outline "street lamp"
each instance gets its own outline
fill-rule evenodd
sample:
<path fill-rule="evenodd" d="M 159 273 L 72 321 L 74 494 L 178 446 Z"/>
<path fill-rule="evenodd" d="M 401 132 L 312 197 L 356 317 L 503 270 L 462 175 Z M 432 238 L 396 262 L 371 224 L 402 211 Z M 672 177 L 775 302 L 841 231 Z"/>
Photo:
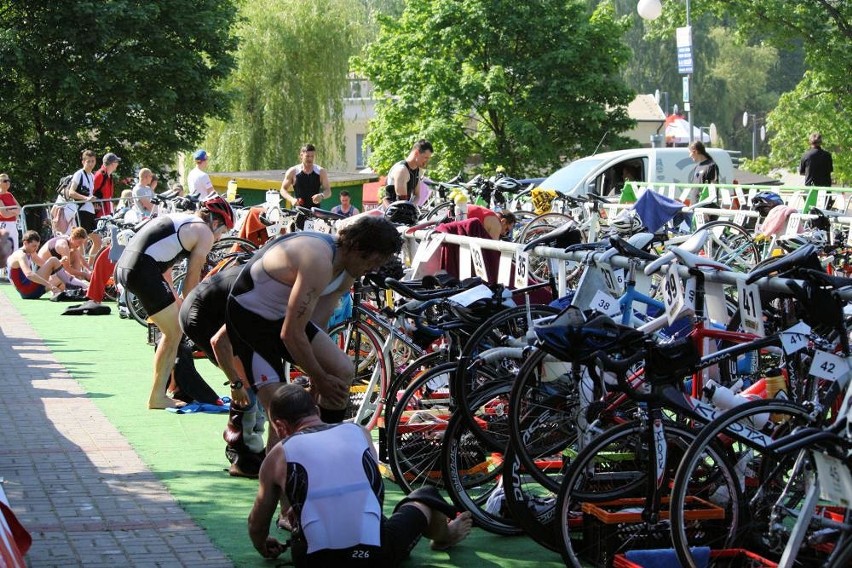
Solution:
<path fill-rule="evenodd" d="M 684 101 L 684 108 L 687 112 L 689 127 L 689 139 L 691 144 L 694 137 L 690 97 L 690 83 L 693 70 L 691 25 L 690 16 L 690 0 L 686 0 L 686 27 L 677 29 L 678 66 L 679 72 L 685 76 L 683 80 Z M 639 0 L 637 4 L 637 13 L 645 20 L 654 20 L 660 16 L 662 12 L 661 0 Z"/>

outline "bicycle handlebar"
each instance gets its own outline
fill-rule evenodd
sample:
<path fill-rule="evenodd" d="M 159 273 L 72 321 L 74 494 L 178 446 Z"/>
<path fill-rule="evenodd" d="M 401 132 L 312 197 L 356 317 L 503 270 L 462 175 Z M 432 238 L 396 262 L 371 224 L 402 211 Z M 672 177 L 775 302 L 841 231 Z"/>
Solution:
<path fill-rule="evenodd" d="M 416 300 L 425 301 L 450 297 L 467 288 L 452 288 L 435 290 L 428 292 L 423 292 L 417 291 L 400 281 L 392 278 L 385 278 L 385 285 L 392 290 L 402 295 Z M 482 280 L 478 278 L 473 278 L 465 282 L 468 288 L 481 284 Z"/>
<path fill-rule="evenodd" d="M 646 349 L 641 349 L 632 355 L 624 359 L 618 360 L 613 359 L 603 351 L 598 351 L 593 357 L 605 371 L 609 371 L 615 374 L 620 388 L 630 398 L 638 402 L 652 402 L 659 399 L 656 395 L 649 393 L 642 393 L 637 391 L 627 380 L 627 371 L 633 366 L 646 357 Z"/>

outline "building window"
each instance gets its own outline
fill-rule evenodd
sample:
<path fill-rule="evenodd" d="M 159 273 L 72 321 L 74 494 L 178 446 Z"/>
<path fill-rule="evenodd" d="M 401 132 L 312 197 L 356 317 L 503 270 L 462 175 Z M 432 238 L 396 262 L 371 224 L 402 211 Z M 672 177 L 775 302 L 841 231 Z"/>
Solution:
<path fill-rule="evenodd" d="M 370 98 L 372 95 L 372 86 L 369 81 L 359 78 L 350 78 L 349 81 L 348 98 L 353 99 L 361 99 Z"/>
<path fill-rule="evenodd" d="M 356 134 L 356 168 L 360 170 L 367 167 L 367 163 L 370 153 L 369 147 L 365 148 L 364 146 L 365 134 Z"/>

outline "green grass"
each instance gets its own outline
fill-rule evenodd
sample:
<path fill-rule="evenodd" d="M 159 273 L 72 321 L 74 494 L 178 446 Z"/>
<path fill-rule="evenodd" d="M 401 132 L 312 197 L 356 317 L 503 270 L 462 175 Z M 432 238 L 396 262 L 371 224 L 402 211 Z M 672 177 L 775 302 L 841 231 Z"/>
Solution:
<path fill-rule="evenodd" d="M 110 316 L 62 316 L 61 312 L 69 305 L 46 300 L 22 301 L 11 286 L 4 284 L 0 288 L 36 330 L 56 357 L 81 384 L 98 407 L 127 439 L 143 460 L 192 518 L 205 529 L 214 543 L 240 567 L 272 566 L 254 551 L 247 534 L 246 521 L 256 491 L 257 481 L 227 476 L 222 434 L 228 415 L 193 414 L 185 415 L 147 410 L 146 404 L 151 382 L 153 349 L 146 344 L 146 330 L 135 322 L 119 319 L 114 305 Z M 527 537 L 499 537 L 475 528 L 472 534 L 462 545 L 447 552 L 431 552 L 424 541 L 415 548 L 409 565 L 441 567 L 465 566 L 490 567 L 554 567 L 563 565 L 558 555 L 542 548 Z M 228 394 L 222 385 L 223 375 L 206 360 L 196 360 L 199 371 L 221 395 Z M 387 495 L 385 509 L 389 513 L 403 494 L 392 482 L 386 482 Z M 287 534 L 273 530 L 282 540 Z"/>

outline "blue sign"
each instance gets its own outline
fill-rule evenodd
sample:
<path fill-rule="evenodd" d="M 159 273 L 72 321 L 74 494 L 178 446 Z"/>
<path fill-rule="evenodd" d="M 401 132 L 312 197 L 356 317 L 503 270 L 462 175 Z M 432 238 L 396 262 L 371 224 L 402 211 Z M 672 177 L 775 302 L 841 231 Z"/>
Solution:
<path fill-rule="evenodd" d="M 693 74 L 693 69 L 692 46 L 686 46 L 684 47 L 678 47 L 677 55 L 678 71 L 681 74 Z"/>

